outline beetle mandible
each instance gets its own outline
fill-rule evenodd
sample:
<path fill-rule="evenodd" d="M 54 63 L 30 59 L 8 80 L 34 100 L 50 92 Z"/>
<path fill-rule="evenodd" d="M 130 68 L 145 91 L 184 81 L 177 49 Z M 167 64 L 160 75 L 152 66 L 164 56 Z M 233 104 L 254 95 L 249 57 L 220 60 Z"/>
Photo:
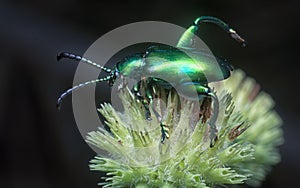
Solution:
<path fill-rule="evenodd" d="M 224 22 L 217 18 L 209 16 L 201 16 L 195 20 L 191 26 L 183 33 L 178 42 L 176 47 L 152 46 L 147 49 L 144 53 L 137 53 L 119 61 L 112 69 L 101 66 L 86 58 L 71 53 L 65 52 L 58 54 L 57 59 L 58 61 L 64 58 L 67 58 L 86 63 L 101 69 L 110 75 L 83 83 L 73 87 L 62 94 L 57 101 L 57 106 L 59 109 L 63 99 L 72 92 L 87 85 L 107 81 L 110 87 L 113 85 L 117 77 L 124 76 L 141 80 L 133 86 L 132 90 L 135 95 L 136 99 L 142 102 L 146 110 L 146 118 L 150 118 L 149 104 L 152 102 L 154 93 L 153 86 L 159 86 L 169 91 L 175 85 L 180 88 L 181 94 L 189 99 L 191 92 L 197 92 L 197 98 L 193 100 L 202 100 L 203 96 L 208 100 L 209 106 L 213 100 L 213 111 L 209 121 L 210 131 L 210 146 L 212 147 L 217 140 L 217 133 L 216 122 L 219 111 L 219 103 L 215 92 L 207 85 L 211 82 L 221 81 L 230 77 L 233 67 L 226 61 L 219 59 L 217 65 L 212 62 L 212 58 L 196 50 L 194 44 L 194 36 L 198 30 L 200 23 L 206 22 L 215 24 L 227 32 L 234 39 L 244 47 L 246 44 L 245 40 L 238 35 L 235 30 L 231 28 Z M 165 124 L 158 113 L 153 111 L 160 121 L 161 133 L 161 142 L 163 143 L 169 136 L 169 132 L 168 125 Z M 194 59 L 183 52 L 186 51 L 196 54 L 201 58 Z M 168 77 L 168 82 L 159 78 L 159 74 Z M 188 79 L 181 79 L 187 75 Z M 207 79 L 207 73 L 209 76 L 209 82 Z M 220 69 L 222 74 L 217 73 Z M 185 76 L 181 77 L 181 74 Z"/>

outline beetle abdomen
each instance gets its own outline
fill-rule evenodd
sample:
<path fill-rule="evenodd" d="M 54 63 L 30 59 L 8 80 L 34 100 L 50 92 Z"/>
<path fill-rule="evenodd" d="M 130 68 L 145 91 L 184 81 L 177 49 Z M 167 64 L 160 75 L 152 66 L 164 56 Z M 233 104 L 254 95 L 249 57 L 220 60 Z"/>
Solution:
<path fill-rule="evenodd" d="M 175 48 L 167 48 L 169 49 L 158 50 L 160 49 L 150 50 L 147 54 L 145 60 L 145 64 L 143 70 L 145 76 L 161 78 L 169 82 L 176 83 L 180 83 L 188 81 L 204 84 L 211 82 L 219 81 L 225 79 L 230 76 L 230 71 L 228 67 L 216 61 L 214 57 L 204 54 L 205 53 L 190 51 L 187 55 L 186 53 Z"/>

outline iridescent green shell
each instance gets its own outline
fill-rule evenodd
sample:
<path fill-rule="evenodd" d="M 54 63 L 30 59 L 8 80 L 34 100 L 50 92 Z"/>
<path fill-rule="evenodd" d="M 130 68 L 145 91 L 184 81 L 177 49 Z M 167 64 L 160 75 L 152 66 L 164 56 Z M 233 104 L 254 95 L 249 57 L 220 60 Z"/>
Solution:
<path fill-rule="evenodd" d="M 200 52 L 189 50 L 191 51 L 182 51 L 176 48 L 168 47 L 159 47 L 155 46 L 148 49 L 144 56 L 141 54 L 136 54 L 125 59 L 117 64 L 116 67 L 121 74 L 129 77 L 134 78 L 149 77 L 156 78 L 168 81 L 169 83 L 178 84 L 186 82 L 196 82 L 200 84 L 206 84 L 212 82 L 223 80 L 229 77 L 232 67 L 225 61 L 219 60 L 221 59 L 216 60 L 213 56 Z"/>

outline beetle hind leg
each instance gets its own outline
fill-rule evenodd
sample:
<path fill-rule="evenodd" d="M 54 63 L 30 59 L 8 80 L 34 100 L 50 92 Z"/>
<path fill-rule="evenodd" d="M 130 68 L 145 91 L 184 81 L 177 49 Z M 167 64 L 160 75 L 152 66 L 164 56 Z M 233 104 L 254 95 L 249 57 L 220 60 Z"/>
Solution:
<path fill-rule="evenodd" d="M 143 104 L 145 111 L 145 116 L 147 120 L 151 120 L 151 114 L 149 109 L 149 105 L 152 101 L 152 97 L 150 91 L 145 87 L 144 80 L 142 80 L 138 82 L 133 86 L 132 91 L 134 94 L 136 99 Z"/>
<path fill-rule="evenodd" d="M 204 94 L 200 94 L 199 98 L 203 98 L 203 95 L 205 95 L 205 98 L 203 99 L 202 100 L 202 103 L 200 107 L 200 115 L 199 115 L 202 119 L 202 123 L 204 123 L 208 122 L 209 127 L 210 147 L 213 147 L 217 141 L 218 140 L 216 122 L 219 112 L 219 104 L 217 96 L 212 92 Z"/>
<path fill-rule="evenodd" d="M 218 117 L 219 111 L 219 101 L 217 95 L 216 96 L 215 92 L 211 92 L 209 93 L 208 94 L 211 99 L 212 99 L 213 105 L 213 109 L 212 116 L 209 121 L 208 123 L 210 126 L 210 147 L 213 147 L 217 141 L 218 140 L 216 122 Z"/>
<path fill-rule="evenodd" d="M 202 119 L 203 124 L 204 123 L 208 122 L 209 126 L 209 130 L 210 144 L 211 147 L 214 146 L 217 140 L 217 131 L 216 122 L 218 117 L 219 111 L 219 102 L 215 92 L 210 89 L 207 84 L 202 84 L 195 82 L 186 82 L 181 84 L 178 88 L 179 88 L 182 95 L 187 97 L 189 96 L 192 100 L 196 100 L 198 99 L 200 103 L 201 101 L 200 112 L 199 116 L 200 115 Z M 194 98 L 193 92 L 197 92 L 198 98 Z"/>
<path fill-rule="evenodd" d="M 206 121 L 211 117 L 212 113 L 212 101 L 211 97 L 206 96 L 200 101 L 202 102 L 200 107 L 200 111 L 199 118 L 203 118 L 201 119 L 202 123 L 208 122 Z"/>
<path fill-rule="evenodd" d="M 199 29 L 199 25 L 206 22 L 208 23 L 212 23 L 218 26 L 228 33 L 230 36 L 244 47 L 246 46 L 246 41 L 236 33 L 236 31 L 229 27 L 230 26 L 223 21 L 217 18 L 209 16 L 200 16 L 202 17 L 197 18 L 189 28 L 183 33 L 178 42 L 177 45 L 178 48 L 189 49 L 194 49 L 195 47 L 195 35 Z"/>
<path fill-rule="evenodd" d="M 206 96 L 202 101 L 202 103 L 200 107 L 200 115 L 202 118 L 202 123 L 206 123 L 207 122 L 209 126 L 210 148 L 211 147 L 213 147 L 217 141 L 218 139 L 216 123 L 218 117 L 219 111 L 219 102 L 217 97 L 215 93 L 214 92 L 210 92 L 205 94 Z M 202 95 L 204 94 L 199 94 Z"/>

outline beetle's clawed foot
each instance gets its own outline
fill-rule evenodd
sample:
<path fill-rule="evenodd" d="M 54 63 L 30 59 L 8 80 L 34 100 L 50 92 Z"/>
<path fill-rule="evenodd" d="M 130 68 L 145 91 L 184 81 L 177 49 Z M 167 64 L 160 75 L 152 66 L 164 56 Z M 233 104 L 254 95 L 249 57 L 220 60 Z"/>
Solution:
<path fill-rule="evenodd" d="M 210 143 L 210 147 L 213 147 L 216 143 L 218 139 L 218 131 L 216 127 L 215 123 L 211 123 L 210 121 L 209 126 L 209 131 Z"/>
<path fill-rule="evenodd" d="M 151 121 L 152 120 L 150 111 L 146 111 L 145 116 L 147 121 Z"/>
<path fill-rule="evenodd" d="M 216 143 L 218 139 L 218 137 L 216 134 L 213 139 L 212 137 L 210 140 L 210 147 L 212 148 Z"/>
<path fill-rule="evenodd" d="M 237 34 L 235 30 L 231 29 L 230 28 L 229 33 L 233 39 L 234 39 L 239 43 L 243 46 L 241 47 L 245 47 L 247 44 L 247 43 L 242 37 Z"/>
<path fill-rule="evenodd" d="M 215 123 L 216 122 L 211 120 L 208 122 L 209 128 L 209 133 L 210 143 L 210 147 L 213 147 L 216 143 L 218 139 L 218 132 L 217 127 Z"/>

